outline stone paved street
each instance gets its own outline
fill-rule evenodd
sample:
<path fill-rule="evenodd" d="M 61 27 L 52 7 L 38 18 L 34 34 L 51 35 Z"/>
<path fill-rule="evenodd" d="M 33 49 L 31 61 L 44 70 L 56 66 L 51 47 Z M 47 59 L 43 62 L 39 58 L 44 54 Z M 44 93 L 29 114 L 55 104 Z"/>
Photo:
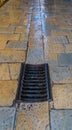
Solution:
<path fill-rule="evenodd" d="M 2 107 L 4 108 L 0 108 L 0 129 L 3 130 L 13 130 L 14 129 L 14 125 L 15 117 L 16 108 L 12 107 L 11 108 L 9 107 Z"/>
<path fill-rule="evenodd" d="M 8 0 L 2 7 L 1 5 L 2 1 L 0 0 L 0 56 L 0 130 L 72 130 L 72 0 Z M 46 102 L 26 103 L 22 103 L 19 105 L 15 104 L 15 102 L 17 91 L 21 66 L 22 63 L 34 64 L 36 65 L 37 64 L 48 63 L 49 66 L 50 76 L 52 91 L 53 100 L 51 102 L 45 101 Z"/>

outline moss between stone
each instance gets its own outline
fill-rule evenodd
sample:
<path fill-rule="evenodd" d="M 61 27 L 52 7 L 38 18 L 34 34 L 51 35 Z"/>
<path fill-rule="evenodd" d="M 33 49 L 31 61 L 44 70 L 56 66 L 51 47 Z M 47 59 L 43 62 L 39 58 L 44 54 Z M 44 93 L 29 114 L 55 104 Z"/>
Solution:
<path fill-rule="evenodd" d="M 4 5 L 8 0 L 0 0 L 0 7 Z"/>

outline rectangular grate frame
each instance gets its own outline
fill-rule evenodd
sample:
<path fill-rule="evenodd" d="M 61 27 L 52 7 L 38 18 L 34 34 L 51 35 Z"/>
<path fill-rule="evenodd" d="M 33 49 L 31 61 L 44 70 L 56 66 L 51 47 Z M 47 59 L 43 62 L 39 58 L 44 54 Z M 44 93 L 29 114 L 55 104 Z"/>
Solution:
<path fill-rule="evenodd" d="M 52 100 L 52 96 L 51 87 L 50 80 L 49 69 L 48 64 L 40 64 L 36 65 L 26 64 L 22 64 L 21 70 L 19 83 L 18 88 L 17 94 L 16 97 L 16 103 L 27 102 L 37 102 L 46 101 L 50 101 Z"/>

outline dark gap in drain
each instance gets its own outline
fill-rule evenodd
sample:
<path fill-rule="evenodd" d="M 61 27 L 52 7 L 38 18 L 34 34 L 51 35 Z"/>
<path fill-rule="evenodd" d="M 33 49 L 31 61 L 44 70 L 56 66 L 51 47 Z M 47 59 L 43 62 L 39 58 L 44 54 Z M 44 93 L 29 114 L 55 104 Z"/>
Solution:
<path fill-rule="evenodd" d="M 16 103 L 27 102 L 37 102 L 46 101 L 50 101 L 52 100 L 52 96 L 51 87 L 50 80 L 49 69 L 48 64 L 35 65 L 27 64 L 22 64 L 21 69 L 21 71 L 20 75 L 18 88 L 16 98 Z"/>

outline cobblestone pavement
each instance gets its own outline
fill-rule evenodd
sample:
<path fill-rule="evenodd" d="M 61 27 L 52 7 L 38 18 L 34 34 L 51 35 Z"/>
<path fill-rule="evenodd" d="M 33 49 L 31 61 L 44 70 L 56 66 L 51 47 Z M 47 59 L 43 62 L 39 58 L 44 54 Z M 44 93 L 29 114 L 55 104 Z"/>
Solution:
<path fill-rule="evenodd" d="M 72 0 L 9 0 L 5 5 L 0 8 L 0 130 L 72 130 L 72 16 Z M 48 63 L 49 65 L 51 83 L 52 89 L 53 101 L 49 102 L 33 103 L 24 103 L 20 104 L 20 106 L 15 105 L 14 101 L 16 96 L 21 65 L 22 62 L 34 64 Z"/>

